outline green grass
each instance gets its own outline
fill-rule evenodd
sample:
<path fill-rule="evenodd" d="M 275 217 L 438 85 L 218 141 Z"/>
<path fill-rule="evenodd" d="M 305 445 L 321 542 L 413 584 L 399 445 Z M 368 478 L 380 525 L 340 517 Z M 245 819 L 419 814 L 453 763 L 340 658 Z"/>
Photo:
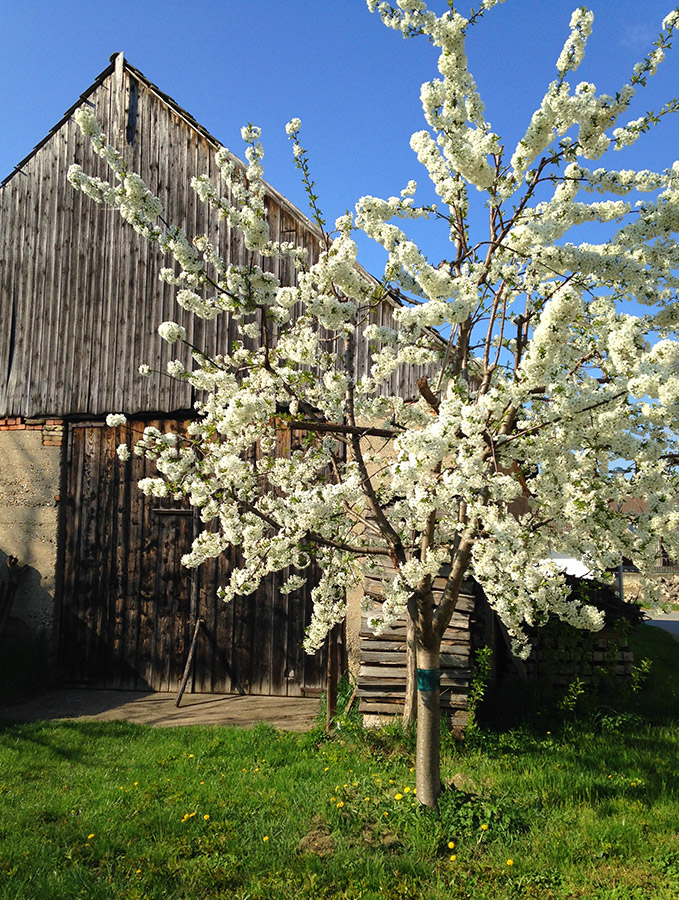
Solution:
<path fill-rule="evenodd" d="M 527 726 L 501 733 L 482 727 L 470 747 L 445 740 L 443 772 L 447 784 L 438 818 L 419 809 L 413 798 L 414 737 L 395 728 L 365 733 L 349 717 L 331 740 L 319 730 L 306 735 L 281 733 L 267 727 L 244 730 L 209 727 L 155 729 L 122 723 L 43 723 L 0 726 L 0 897 L 24 900 L 128 898 L 270 900 L 289 898 L 422 900 L 533 898 L 590 898 L 600 900 L 674 900 L 679 894 L 679 722 L 673 680 L 679 672 L 679 644 L 654 629 L 643 629 L 636 639 L 653 662 L 648 682 L 639 694 L 620 698 L 619 705 L 559 724 L 540 716 Z"/>

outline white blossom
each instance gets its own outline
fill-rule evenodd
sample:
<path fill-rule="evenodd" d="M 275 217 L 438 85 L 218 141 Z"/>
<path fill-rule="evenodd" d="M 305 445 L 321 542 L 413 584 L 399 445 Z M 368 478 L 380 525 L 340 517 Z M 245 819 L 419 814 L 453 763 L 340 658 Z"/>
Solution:
<path fill-rule="evenodd" d="M 106 416 L 106 425 L 109 427 L 117 427 L 126 423 L 128 418 L 123 414 L 115 414 L 111 413 Z"/>
<path fill-rule="evenodd" d="M 186 341 L 186 331 L 184 327 L 172 321 L 167 321 L 162 323 L 158 327 L 158 333 L 167 343 L 172 344 L 178 341 Z"/>
<path fill-rule="evenodd" d="M 376 573 L 387 556 L 396 563 L 396 574 L 386 579 L 375 627 L 385 628 L 415 603 L 432 613 L 431 579 L 457 565 L 480 584 L 521 655 L 529 653 L 532 631 L 554 616 L 578 628 L 597 630 L 603 614 L 573 594 L 552 558 L 554 551 L 579 559 L 595 578 L 606 579 L 623 555 L 648 574 L 661 537 L 670 555 L 679 553 L 679 476 L 675 462 L 679 417 L 679 162 L 657 172 L 588 164 L 649 134 L 656 114 L 632 118 L 628 111 L 635 94 L 663 61 L 679 19 L 675 10 L 665 18 L 660 39 L 615 94 L 602 94 L 592 82 L 568 80 L 582 62 L 593 18 L 584 7 L 574 11 L 556 72 L 515 147 L 507 147 L 491 126 L 467 57 L 466 36 L 497 3 L 485 0 L 468 20 L 450 6 L 439 15 L 422 0 L 369 0 L 368 6 L 402 36 L 428 39 L 439 53 L 438 72 L 419 91 L 425 126 L 412 135 L 411 146 L 433 188 L 436 204 L 420 200 L 415 179 L 386 199 L 367 195 L 335 222 L 333 237 L 312 250 L 271 239 L 259 128 L 244 127 L 245 162 L 222 147 L 216 153 L 218 180 L 199 173 L 190 183 L 197 196 L 252 255 L 245 265 L 230 261 L 213 233 L 190 236 L 179 226 L 163 224 L 157 198 L 110 144 L 88 107 L 77 112 L 77 122 L 111 172 L 110 183 L 72 166 L 69 181 L 86 195 L 113 208 L 173 259 L 160 273 L 187 314 L 208 320 L 226 312 L 235 339 L 212 357 L 194 348 L 189 361 L 172 360 L 166 370 L 196 389 L 195 418 L 180 435 L 147 426 L 132 452 L 153 462 L 156 474 L 138 483 L 148 496 L 171 497 L 195 506 L 205 527 L 183 560 L 190 567 L 237 547 L 239 561 L 218 593 L 225 600 L 248 595 L 272 575 L 285 593 L 311 585 L 314 611 L 304 646 L 312 652 L 346 613 L 346 587 L 362 585 L 365 567 Z M 358 266 L 357 229 L 385 250 L 384 277 L 377 282 Z M 436 256 L 414 239 L 423 218 L 451 244 Z M 286 125 L 298 166 L 307 174 L 307 157 L 297 139 L 300 119 Z M 157 331 L 168 344 L 187 340 L 185 327 L 168 320 Z M 450 580 L 451 603 L 436 614 L 451 614 L 459 584 Z M 106 419 L 111 427 L 125 423 L 124 415 Z M 630 470 L 624 476 L 614 471 L 622 459 Z"/>

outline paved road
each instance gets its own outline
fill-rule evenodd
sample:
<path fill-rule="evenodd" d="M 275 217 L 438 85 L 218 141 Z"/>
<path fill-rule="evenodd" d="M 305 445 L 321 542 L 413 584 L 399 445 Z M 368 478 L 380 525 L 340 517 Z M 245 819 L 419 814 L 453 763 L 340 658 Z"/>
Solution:
<path fill-rule="evenodd" d="M 305 731 L 312 727 L 319 712 L 320 703 L 318 699 L 295 697 L 273 697 L 203 694 L 184 694 L 180 708 L 176 707 L 176 693 L 162 693 L 75 689 L 55 689 L 25 701 L 0 707 L 0 720 L 19 721 L 70 719 L 105 721 L 122 720 L 155 726 L 214 725 L 229 725 L 250 726 L 264 721 L 282 730 Z"/>
<path fill-rule="evenodd" d="M 677 640 L 679 640 L 679 612 L 672 612 L 655 616 L 651 619 L 646 621 L 646 624 L 662 628 L 662 629 L 667 631 Z"/>

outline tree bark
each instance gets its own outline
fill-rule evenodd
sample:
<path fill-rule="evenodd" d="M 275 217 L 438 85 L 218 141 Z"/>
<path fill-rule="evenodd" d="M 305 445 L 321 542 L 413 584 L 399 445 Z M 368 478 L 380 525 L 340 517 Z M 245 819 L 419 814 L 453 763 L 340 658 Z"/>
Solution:
<path fill-rule="evenodd" d="M 436 810 L 441 789 L 440 768 L 440 648 L 438 644 L 433 648 L 425 648 L 418 641 L 417 650 L 417 720 L 416 773 L 417 796 L 420 804 Z"/>
<path fill-rule="evenodd" d="M 406 682 L 405 699 L 403 715 L 403 722 L 404 728 L 417 720 L 417 655 L 415 625 L 409 613 L 407 619 L 406 654 Z"/>

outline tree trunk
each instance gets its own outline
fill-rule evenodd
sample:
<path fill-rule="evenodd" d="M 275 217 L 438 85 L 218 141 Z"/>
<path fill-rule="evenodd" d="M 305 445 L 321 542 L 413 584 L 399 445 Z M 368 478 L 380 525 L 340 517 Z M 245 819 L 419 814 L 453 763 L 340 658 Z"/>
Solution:
<path fill-rule="evenodd" d="M 409 613 L 407 619 L 406 654 L 406 680 L 405 701 L 403 715 L 403 722 L 404 728 L 417 720 L 417 655 L 415 625 Z"/>
<path fill-rule="evenodd" d="M 440 767 L 440 647 L 426 649 L 417 643 L 417 725 L 416 772 L 417 795 L 419 802 L 425 806 L 436 809 L 441 790 Z"/>

